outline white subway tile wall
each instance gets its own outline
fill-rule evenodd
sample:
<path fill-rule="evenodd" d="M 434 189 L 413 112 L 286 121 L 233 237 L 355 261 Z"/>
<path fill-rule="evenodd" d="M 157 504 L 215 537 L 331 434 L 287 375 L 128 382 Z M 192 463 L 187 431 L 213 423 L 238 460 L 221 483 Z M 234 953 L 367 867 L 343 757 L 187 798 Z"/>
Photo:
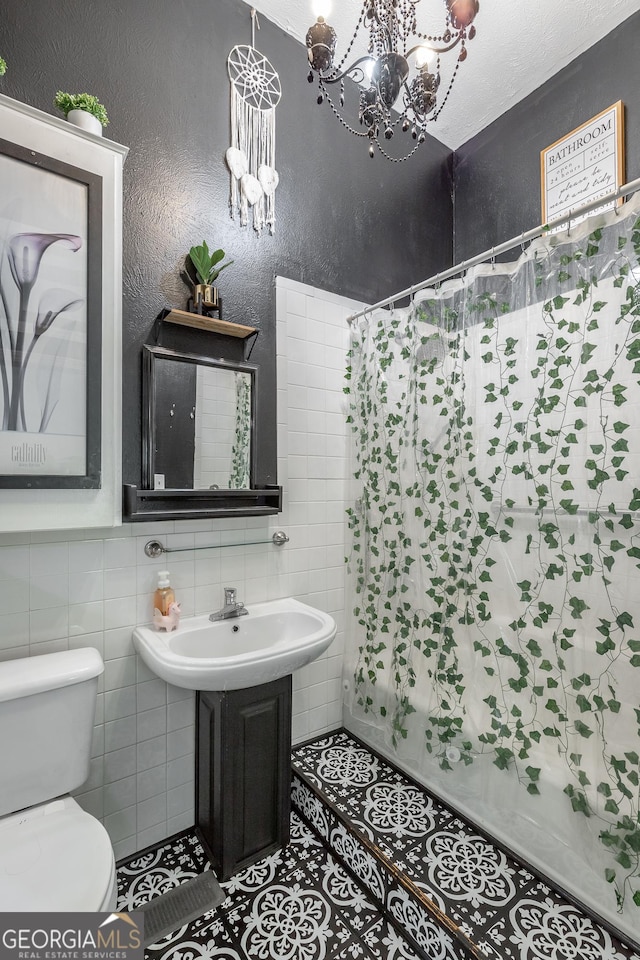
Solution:
<path fill-rule="evenodd" d="M 76 796 L 82 807 L 104 821 L 119 859 L 194 824 L 194 694 L 159 681 L 136 656 L 132 640 L 133 627 L 150 619 L 157 571 L 167 566 L 184 616 L 207 613 L 221 606 L 223 586 L 233 583 L 245 604 L 292 595 L 334 615 L 339 633 L 325 656 L 294 674 L 293 735 L 294 743 L 338 726 L 342 720 L 341 674 L 344 637 L 344 576 L 347 436 L 344 411 L 343 379 L 348 341 L 347 315 L 361 305 L 280 277 L 276 282 L 278 401 L 278 482 L 284 486 L 284 511 L 275 517 L 131 524 L 115 529 L 0 535 L 0 661 L 90 645 L 99 650 L 106 663 L 100 683 L 89 778 Z M 144 544 L 155 537 L 170 547 L 190 548 L 204 544 L 239 543 L 230 549 L 183 553 L 151 561 L 143 553 Z M 240 545 L 251 540 L 268 540 L 275 530 L 284 529 L 291 539 L 285 547 Z"/>

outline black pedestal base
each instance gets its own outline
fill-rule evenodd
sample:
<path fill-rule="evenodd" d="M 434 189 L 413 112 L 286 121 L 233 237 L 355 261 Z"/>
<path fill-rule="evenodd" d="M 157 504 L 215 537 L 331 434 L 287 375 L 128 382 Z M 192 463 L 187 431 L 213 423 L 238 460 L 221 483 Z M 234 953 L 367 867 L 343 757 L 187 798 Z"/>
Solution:
<path fill-rule="evenodd" d="M 287 844 L 289 839 L 291 772 L 291 676 L 255 687 L 227 692 L 198 692 L 196 706 L 196 830 L 218 877 L 223 882 L 245 867 Z"/>

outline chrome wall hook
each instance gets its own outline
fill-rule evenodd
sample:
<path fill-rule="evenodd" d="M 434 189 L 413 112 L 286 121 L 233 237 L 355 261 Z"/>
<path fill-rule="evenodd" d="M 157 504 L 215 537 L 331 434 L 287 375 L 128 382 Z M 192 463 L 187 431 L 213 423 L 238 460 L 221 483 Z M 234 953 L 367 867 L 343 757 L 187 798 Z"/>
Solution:
<path fill-rule="evenodd" d="M 255 8 L 252 7 L 250 11 L 251 20 L 252 38 L 252 47 L 256 48 L 255 47 L 255 33 L 256 25 L 258 30 L 260 30 L 260 24 L 258 14 Z"/>

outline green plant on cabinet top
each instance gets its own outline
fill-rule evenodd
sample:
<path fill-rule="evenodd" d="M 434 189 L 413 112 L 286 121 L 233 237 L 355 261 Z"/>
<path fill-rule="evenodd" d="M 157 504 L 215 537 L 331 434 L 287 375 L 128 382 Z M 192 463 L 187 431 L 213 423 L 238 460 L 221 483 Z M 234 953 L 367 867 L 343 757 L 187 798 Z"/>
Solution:
<path fill-rule="evenodd" d="M 73 110 L 82 110 L 94 116 L 104 128 L 109 122 L 105 106 L 96 99 L 96 97 L 87 93 L 71 94 L 61 91 L 57 91 L 54 102 L 56 107 L 64 113 L 65 117 Z"/>

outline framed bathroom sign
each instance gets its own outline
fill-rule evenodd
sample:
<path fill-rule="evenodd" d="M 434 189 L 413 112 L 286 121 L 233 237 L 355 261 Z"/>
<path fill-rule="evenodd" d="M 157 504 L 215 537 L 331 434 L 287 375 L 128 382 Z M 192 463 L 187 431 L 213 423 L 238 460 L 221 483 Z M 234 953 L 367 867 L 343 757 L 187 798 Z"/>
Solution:
<path fill-rule="evenodd" d="M 542 223 L 547 224 L 615 191 L 624 184 L 625 167 L 624 146 L 624 111 L 622 101 L 618 101 L 541 152 L 541 179 Z M 622 203 L 620 199 L 603 205 L 602 209 L 609 209 L 616 203 Z M 575 221 L 586 218 L 578 215 Z"/>
<path fill-rule="evenodd" d="M 32 150 L 27 146 L 0 138 L 0 390 L 0 488 L 95 488 L 101 485 L 102 179 L 98 175 Z"/>
<path fill-rule="evenodd" d="M 86 132 L 65 121 L 0 95 L 0 531 L 67 529 L 116 526 L 121 523 L 121 400 L 122 168 L 127 148 Z"/>

